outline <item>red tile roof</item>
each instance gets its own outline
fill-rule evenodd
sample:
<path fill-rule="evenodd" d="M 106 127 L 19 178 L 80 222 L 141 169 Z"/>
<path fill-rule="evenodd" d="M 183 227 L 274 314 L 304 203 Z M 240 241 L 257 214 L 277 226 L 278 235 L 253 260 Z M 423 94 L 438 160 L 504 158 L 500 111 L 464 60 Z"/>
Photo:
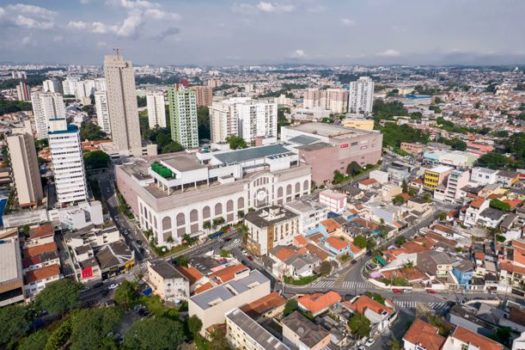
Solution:
<path fill-rule="evenodd" d="M 198 294 L 210 289 L 213 288 L 213 284 L 209 282 L 208 282 L 204 284 L 195 289 L 194 294 Z"/>
<path fill-rule="evenodd" d="M 372 311 L 378 314 L 382 314 L 384 312 L 388 313 L 389 315 L 393 313 L 392 309 L 374 300 L 366 295 L 362 295 L 355 300 L 351 303 L 349 302 L 345 302 L 348 307 L 352 310 L 363 315 L 367 309 Z"/>
<path fill-rule="evenodd" d="M 31 239 L 35 239 L 40 238 L 53 236 L 54 234 L 54 228 L 52 224 L 51 223 L 47 223 L 34 228 L 30 228 L 29 236 Z"/>
<path fill-rule="evenodd" d="M 438 328 L 431 325 L 417 318 L 412 324 L 409 329 L 404 335 L 403 339 L 413 344 L 421 346 L 427 350 L 440 350 L 446 339 L 438 334 Z"/>
<path fill-rule="evenodd" d="M 203 276 L 197 269 L 193 267 L 177 266 L 176 265 L 176 269 L 188 279 L 190 283 L 190 285 L 192 285 L 201 279 Z"/>
<path fill-rule="evenodd" d="M 24 256 L 27 257 L 32 257 L 40 255 L 44 253 L 53 252 L 57 250 L 57 246 L 56 243 L 52 242 L 53 243 L 48 243 L 40 245 L 27 248 L 24 251 Z"/>
<path fill-rule="evenodd" d="M 478 209 L 482 206 L 485 201 L 485 199 L 481 197 L 476 197 L 470 204 L 471 207 Z"/>
<path fill-rule="evenodd" d="M 294 237 L 294 244 L 298 246 L 306 246 L 308 244 L 308 240 L 302 235 L 298 235 Z"/>
<path fill-rule="evenodd" d="M 25 283 L 28 284 L 38 281 L 44 280 L 52 277 L 59 276 L 60 274 L 60 266 L 57 264 L 53 264 L 55 265 L 50 265 L 42 268 L 33 270 L 26 272 L 25 277 Z"/>
<path fill-rule="evenodd" d="M 262 315 L 272 310 L 285 305 L 287 300 L 278 293 L 277 292 L 273 292 L 268 295 L 254 301 L 241 307 L 241 310 L 253 317 L 257 317 Z"/>
<path fill-rule="evenodd" d="M 330 256 L 328 252 L 327 252 L 321 248 L 311 243 L 308 243 L 306 247 L 306 248 L 311 254 L 316 255 L 319 259 L 323 261 L 327 259 Z"/>
<path fill-rule="evenodd" d="M 225 283 L 229 281 L 234 279 L 236 275 L 244 271 L 249 270 L 249 268 L 242 264 L 238 264 L 236 265 L 232 265 L 224 268 L 220 270 L 216 271 L 211 274 L 210 273 L 210 278 L 217 278 L 221 283 Z"/>
<path fill-rule="evenodd" d="M 327 238 L 325 242 L 335 249 L 339 251 L 341 251 L 348 247 L 349 246 L 349 242 L 343 239 L 338 237 L 331 236 Z"/>
<path fill-rule="evenodd" d="M 366 179 L 360 180 L 359 183 L 366 186 L 369 186 L 377 183 L 377 180 L 376 180 L 372 178 L 368 178 Z"/>
<path fill-rule="evenodd" d="M 451 336 L 465 343 L 473 345 L 480 350 L 503 350 L 503 345 L 492 340 L 479 334 L 473 332 L 469 330 L 459 326 L 456 328 Z"/>
<path fill-rule="evenodd" d="M 320 222 L 325 227 L 328 232 L 332 232 L 340 228 L 342 226 L 336 222 L 337 221 L 331 219 L 327 219 Z"/>
<path fill-rule="evenodd" d="M 305 295 L 299 298 L 298 299 L 299 306 L 315 315 L 316 315 L 332 306 L 341 301 L 341 297 L 338 293 L 333 291 L 330 291 L 324 294 L 322 293 L 317 293 L 313 294 Z"/>

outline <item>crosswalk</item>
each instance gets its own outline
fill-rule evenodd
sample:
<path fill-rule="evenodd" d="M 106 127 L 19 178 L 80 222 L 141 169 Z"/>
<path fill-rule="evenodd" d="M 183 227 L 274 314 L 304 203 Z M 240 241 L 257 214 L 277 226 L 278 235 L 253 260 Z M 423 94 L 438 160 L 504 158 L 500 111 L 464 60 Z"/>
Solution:
<path fill-rule="evenodd" d="M 371 283 L 367 282 L 347 281 L 338 282 L 334 279 L 324 279 L 322 280 L 316 281 L 310 285 L 310 287 L 317 288 L 333 288 L 349 290 L 354 290 L 358 289 L 361 290 L 365 290 L 375 287 Z"/>
<path fill-rule="evenodd" d="M 447 306 L 448 305 L 444 302 L 437 302 L 423 303 L 411 300 L 394 300 L 394 304 L 399 307 L 408 309 L 412 308 L 414 309 L 419 305 L 429 308 L 433 310 L 438 311 L 444 310 Z"/>

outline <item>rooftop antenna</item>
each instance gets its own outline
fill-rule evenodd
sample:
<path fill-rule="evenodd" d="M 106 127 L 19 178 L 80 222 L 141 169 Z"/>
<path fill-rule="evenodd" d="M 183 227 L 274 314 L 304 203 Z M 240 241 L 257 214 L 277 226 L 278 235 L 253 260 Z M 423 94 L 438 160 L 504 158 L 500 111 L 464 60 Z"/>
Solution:
<path fill-rule="evenodd" d="M 120 57 L 120 49 L 118 48 L 113 48 L 114 53 L 119 57 Z"/>

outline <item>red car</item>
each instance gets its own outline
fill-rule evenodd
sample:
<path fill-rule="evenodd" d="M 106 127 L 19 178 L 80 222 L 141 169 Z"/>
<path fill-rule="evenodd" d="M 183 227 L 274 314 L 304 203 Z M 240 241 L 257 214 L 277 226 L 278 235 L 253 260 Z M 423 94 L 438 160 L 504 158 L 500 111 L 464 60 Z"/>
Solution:
<path fill-rule="evenodd" d="M 405 292 L 401 289 L 394 289 L 396 288 L 392 289 L 392 292 L 395 294 L 402 294 Z"/>
<path fill-rule="evenodd" d="M 438 293 L 434 290 L 430 289 L 426 289 L 426 292 L 430 294 L 435 294 Z"/>

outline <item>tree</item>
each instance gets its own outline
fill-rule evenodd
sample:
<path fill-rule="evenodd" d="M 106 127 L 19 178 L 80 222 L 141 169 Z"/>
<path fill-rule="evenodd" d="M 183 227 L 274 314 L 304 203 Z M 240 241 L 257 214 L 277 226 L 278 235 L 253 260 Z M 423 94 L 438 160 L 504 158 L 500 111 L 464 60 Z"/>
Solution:
<path fill-rule="evenodd" d="M 399 206 L 405 203 L 405 200 L 403 196 L 401 195 L 397 195 L 392 199 L 392 203 L 397 206 Z"/>
<path fill-rule="evenodd" d="M 362 235 L 359 235 L 354 238 L 353 243 L 356 246 L 362 249 L 366 247 L 367 245 L 367 241 L 366 237 Z"/>
<path fill-rule="evenodd" d="M 376 242 L 374 238 L 370 237 L 367 240 L 366 244 L 366 248 L 368 251 L 372 251 L 375 247 L 376 246 Z"/>
<path fill-rule="evenodd" d="M 5 345 L 21 337 L 26 334 L 30 327 L 30 323 L 27 317 L 27 309 L 20 305 L 13 305 L 0 308 L 0 345 Z"/>
<path fill-rule="evenodd" d="M 400 247 L 402 245 L 406 242 L 406 238 L 404 236 L 400 236 L 396 238 L 395 242 L 396 246 Z"/>
<path fill-rule="evenodd" d="M 247 146 L 246 142 L 245 141 L 242 137 L 234 135 L 231 135 L 227 137 L 226 140 L 229 144 L 230 148 L 233 150 L 246 148 Z"/>
<path fill-rule="evenodd" d="M 147 105 L 147 100 L 146 96 L 137 96 L 137 106 L 140 107 L 146 107 Z"/>
<path fill-rule="evenodd" d="M 224 332 L 218 331 L 220 330 L 214 330 L 210 335 L 210 344 L 213 344 L 212 348 L 214 349 L 212 350 L 230 350 L 231 348 L 225 336 Z"/>
<path fill-rule="evenodd" d="M 184 336 L 183 327 L 180 322 L 160 317 L 152 317 L 134 322 L 129 329 L 124 338 L 124 347 L 127 349 L 157 349 L 161 350 L 176 349 L 184 342 Z"/>
<path fill-rule="evenodd" d="M 118 308 L 112 307 L 89 309 L 84 309 L 74 312 L 71 317 L 71 350 L 100 349 L 115 348 L 116 346 L 114 339 L 108 335 L 117 331 L 122 319 L 122 313 Z"/>
<path fill-rule="evenodd" d="M 184 150 L 184 147 L 177 142 L 175 141 L 173 141 L 168 144 L 162 147 L 160 152 L 161 154 L 170 153 L 179 152 Z"/>
<path fill-rule="evenodd" d="M 138 299 L 138 288 L 137 284 L 126 280 L 119 285 L 115 291 L 114 299 L 116 303 L 127 308 L 133 305 Z"/>
<path fill-rule="evenodd" d="M 506 212 L 510 211 L 511 210 L 511 206 L 507 203 L 504 202 L 498 199 L 492 199 L 489 204 L 490 207 L 496 209 Z"/>
<path fill-rule="evenodd" d="M 352 333 L 359 338 L 368 337 L 370 333 L 371 329 L 371 324 L 369 320 L 364 316 L 358 313 L 355 313 L 350 319 L 348 323 L 348 325 Z"/>
<path fill-rule="evenodd" d="M 476 165 L 482 167 L 486 167 L 492 169 L 501 169 L 505 168 L 508 164 L 508 160 L 507 159 L 504 155 L 498 153 L 492 152 L 483 155 L 477 160 Z"/>
<path fill-rule="evenodd" d="M 187 322 L 189 331 L 191 335 L 192 335 L 194 339 L 197 337 L 201 330 L 203 325 L 201 320 L 196 315 L 192 315 L 188 320 Z"/>
<path fill-rule="evenodd" d="M 99 140 L 103 140 L 107 138 L 107 135 L 103 132 L 99 126 L 94 124 L 90 122 L 83 122 L 80 129 L 80 136 L 82 141 L 91 140 L 89 141 Z"/>
<path fill-rule="evenodd" d="M 408 189 L 408 185 L 406 179 L 403 179 L 402 184 L 402 192 L 404 193 L 408 193 L 409 187 Z"/>
<path fill-rule="evenodd" d="M 353 161 L 347 165 L 347 175 L 351 176 L 355 176 L 362 172 L 362 168 L 361 167 L 357 162 Z"/>
<path fill-rule="evenodd" d="M 210 125 L 209 108 L 206 106 L 199 106 L 197 110 L 198 130 L 198 134 L 200 139 L 210 139 L 211 136 L 210 131 Z"/>
<path fill-rule="evenodd" d="M 69 339 L 71 335 L 71 319 L 66 319 L 61 323 L 59 327 L 54 330 L 49 337 L 46 344 L 44 350 L 50 350 L 61 349 L 66 343 Z"/>
<path fill-rule="evenodd" d="M 396 338 L 391 338 L 388 344 L 390 348 L 390 350 L 401 350 L 403 349 L 399 340 L 395 339 Z"/>
<path fill-rule="evenodd" d="M 339 184 L 343 182 L 347 179 L 346 176 L 337 170 L 334 172 L 333 184 Z"/>
<path fill-rule="evenodd" d="M 295 299 L 288 299 L 286 303 L 283 312 L 283 316 L 285 317 L 292 313 L 298 309 L 298 301 Z"/>
<path fill-rule="evenodd" d="M 110 163 L 110 156 L 106 153 L 100 150 L 95 150 L 97 151 L 86 152 L 83 157 L 84 158 L 84 162 L 86 169 L 99 169 L 108 168 L 108 167 Z"/>
<path fill-rule="evenodd" d="M 25 350 L 44 349 L 47 343 L 49 336 L 49 332 L 44 329 L 36 332 L 21 340 L 17 350 Z"/>
<path fill-rule="evenodd" d="M 319 270 L 321 275 L 329 275 L 331 271 L 332 267 L 329 261 L 323 261 L 320 266 L 320 268 Z"/>
<path fill-rule="evenodd" d="M 79 300 L 80 290 L 82 289 L 82 285 L 68 278 L 65 278 L 48 284 L 44 290 L 38 294 L 35 300 L 35 304 L 40 308 L 47 311 L 51 314 L 56 314 L 61 315 L 79 306 Z"/>

